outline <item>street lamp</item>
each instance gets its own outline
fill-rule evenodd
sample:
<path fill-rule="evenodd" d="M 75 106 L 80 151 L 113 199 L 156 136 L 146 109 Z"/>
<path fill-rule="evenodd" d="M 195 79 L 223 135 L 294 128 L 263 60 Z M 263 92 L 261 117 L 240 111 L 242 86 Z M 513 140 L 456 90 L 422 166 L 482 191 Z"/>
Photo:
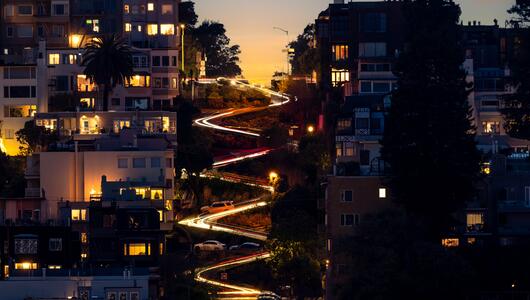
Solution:
<path fill-rule="evenodd" d="M 181 69 L 184 73 L 184 53 L 184 46 L 185 28 L 185 24 L 180 24 L 181 32 L 181 48 L 182 52 L 181 57 Z"/>
<path fill-rule="evenodd" d="M 310 134 L 312 134 L 315 130 L 314 126 L 313 125 L 309 125 L 307 128 L 307 132 Z"/>
<path fill-rule="evenodd" d="M 288 76 L 289 74 L 289 54 L 289 34 L 288 30 L 286 30 L 280 27 L 273 27 L 274 30 L 278 30 L 286 34 L 287 39 L 286 52 L 287 59 L 287 63 L 286 68 L 287 66 L 286 73 Z"/>

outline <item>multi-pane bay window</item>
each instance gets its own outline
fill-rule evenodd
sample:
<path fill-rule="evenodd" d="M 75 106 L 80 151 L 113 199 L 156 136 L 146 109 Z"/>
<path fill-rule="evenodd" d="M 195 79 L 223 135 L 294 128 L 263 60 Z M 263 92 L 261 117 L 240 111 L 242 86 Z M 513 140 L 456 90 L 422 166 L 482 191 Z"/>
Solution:
<path fill-rule="evenodd" d="M 343 83 L 351 81 L 350 80 L 350 74 L 348 70 L 342 70 L 332 69 L 331 77 L 333 86 L 338 86 Z"/>
<path fill-rule="evenodd" d="M 333 61 L 338 61 L 347 60 L 349 56 L 349 49 L 348 45 L 333 45 L 332 48 L 332 57 Z"/>
<path fill-rule="evenodd" d="M 128 80 L 126 80 L 125 85 L 127 87 L 150 87 L 150 76 L 148 75 L 134 75 Z"/>
<path fill-rule="evenodd" d="M 386 48 L 387 46 L 385 42 L 370 42 L 368 43 L 359 43 L 359 57 L 385 57 L 387 54 L 387 50 Z"/>

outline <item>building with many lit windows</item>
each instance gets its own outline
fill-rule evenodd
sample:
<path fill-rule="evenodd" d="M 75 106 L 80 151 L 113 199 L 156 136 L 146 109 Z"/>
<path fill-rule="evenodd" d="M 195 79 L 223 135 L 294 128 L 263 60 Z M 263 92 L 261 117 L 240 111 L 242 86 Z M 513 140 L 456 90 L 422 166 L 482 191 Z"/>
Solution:
<path fill-rule="evenodd" d="M 403 45 L 404 33 L 403 18 L 401 10 L 402 5 L 401 1 L 359 2 L 352 2 L 336 1 L 321 13 L 316 21 L 317 37 L 317 43 L 321 51 L 322 70 L 319 77 L 321 87 L 326 90 L 336 87 L 344 87 L 347 95 L 360 93 L 364 94 L 385 93 L 390 92 L 394 86 L 396 79 L 392 72 L 391 67 Z"/>
<path fill-rule="evenodd" d="M 173 99 L 179 95 L 180 41 L 181 34 L 178 19 L 179 0 L 132 1 L 128 0 L 26 0 L 18 1 L 11 0 L 2 2 L 0 25 L 4 29 L 0 35 L 0 65 L 5 66 L 4 79 L 6 79 L 3 97 L 0 101 L 0 107 L 6 100 L 10 107 L 2 107 L 0 119 L 0 149 L 10 154 L 17 154 L 19 146 L 14 135 L 35 112 L 82 111 L 102 111 L 103 107 L 99 100 L 100 92 L 94 83 L 89 81 L 83 73 L 84 69 L 81 65 L 83 48 L 91 40 L 111 33 L 123 36 L 131 47 L 133 54 L 134 75 L 124 84 L 114 88 L 109 98 L 109 111 L 166 110 L 173 106 Z"/>

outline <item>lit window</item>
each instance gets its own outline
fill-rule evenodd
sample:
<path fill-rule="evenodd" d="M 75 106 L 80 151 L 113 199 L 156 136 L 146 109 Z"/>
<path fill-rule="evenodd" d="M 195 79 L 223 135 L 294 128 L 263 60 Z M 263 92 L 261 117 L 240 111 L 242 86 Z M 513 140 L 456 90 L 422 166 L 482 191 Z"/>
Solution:
<path fill-rule="evenodd" d="M 81 243 L 83 244 L 87 244 L 88 242 L 88 236 L 86 232 L 82 232 L 81 235 Z"/>
<path fill-rule="evenodd" d="M 379 198 L 383 199 L 387 197 L 386 192 L 386 188 L 379 188 Z"/>
<path fill-rule="evenodd" d="M 163 198 L 163 190 L 161 189 L 151 189 L 151 200 L 162 200 Z"/>
<path fill-rule="evenodd" d="M 172 24 L 161 24 L 160 27 L 160 33 L 163 35 L 174 35 L 174 25 Z"/>
<path fill-rule="evenodd" d="M 173 12 L 173 4 L 163 4 L 162 7 L 161 11 L 162 15 L 172 14 Z"/>
<path fill-rule="evenodd" d="M 341 84 L 342 83 L 349 82 L 350 80 L 350 74 L 348 70 L 340 70 L 332 69 L 332 73 L 331 74 L 332 78 L 332 82 L 334 86 L 337 86 Z"/>
<path fill-rule="evenodd" d="M 86 221 L 86 209 L 72 209 L 71 211 L 71 215 L 72 221 Z"/>
<path fill-rule="evenodd" d="M 496 121 L 485 121 L 487 122 L 482 122 L 483 131 L 484 133 L 495 134 L 499 134 L 500 132 L 500 122 Z"/>
<path fill-rule="evenodd" d="M 147 4 L 147 10 L 150 11 L 154 11 L 154 3 L 151 2 Z"/>
<path fill-rule="evenodd" d="M 147 188 L 135 188 L 136 195 L 141 196 L 142 199 L 145 199 L 146 197 L 147 192 Z"/>
<path fill-rule="evenodd" d="M 137 30 L 138 32 L 142 32 L 142 25 L 137 25 Z"/>
<path fill-rule="evenodd" d="M 332 48 L 332 57 L 334 61 L 339 61 L 348 59 L 349 53 L 349 49 L 348 45 L 333 45 Z"/>
<path fill-rule="evenodd" d="M 60 62 L 60 55 L 57 53 L 50 53 L 48 57 L 49 63 L 49 65 L 58 65 Z"/>
<path fill-rule="evenodd" d="M 481 212 L 474 212 L 472 213 L 467 213 L 466 218 L 467 231 L 470 232 L 481 232 L 484 226 L 484 214 Z"/>
<path fill-rule="evenodd" d="M 88 28 L 89 28 L 94 32 L 99 32 L 99 19 L 89 19 L 85 21 L 85 22 Z"/>
<path fill-rule="evenodd" d="M 163 215 L 163 211 L 162 210 L 158 210 L 159 216 L 159 221 L 162 222 L 164 221 Z"/>
<path fill-rule="evenodd" d="M 81 257 L 82 259 L 86 259 L 88 256 L 88 254 L 86 253 L 81 253 Z"/>
<path fill-rule="evenodd" d="M 127 256 L 150 256 L 151 254 L 151 245 L 150 243 L 144 244 L 146 243 L 132 243 L 128 244 L 124 244 L 124 255 Z"/>
<path fill-rule="evenodd" d="M 160 242 L 159 247 L 159 254 L 162 255 L 163 255 L 164 251 L 164 243 L 162 242 Z"/>
<path fill-rule="evenodd" d="M 75 54 L 69 54 L 68 57 L 68 64 L 74 65 L 77 64 L 77 55 Z"/>
<path fill-rule="evenodd" d="M 148 75 L 135 75 L 127 80 L 125 86 L 128 87 L 149 87 L 150 85 L 150 76 Z"/>
<path fill-rule="evenodd" d="M 125 4 L 124 7 L 124 12 L 125 14 L 129 14 L 130 12 L 130 6 L 127 4 Z"/>
<path fill-rule="evenodd" d="M 458 247 L 459 245 L 459 239 L 457 238 L 445 238 L 447 239 L 442 239 L 442 246 L 447 247 L 445 248 Z"/>
<path fill-rule="evenodd" d="M 147 34 L 150 35 L 154 35 L 158 34 L 158 25 L 156 24 L 148 24 L 147 27 Z"/>
<path fill-rule="evenodd" d="M 131 23 L 125 23 L 124 29 L 125 27 L 125 32 L 130 32 L 132 30 L 132 26 Z"/>
<path fill-rule="evenodd" d="M 37 263 L 29 262 L 23 262 L 19 263 L 15 263 L 15 269 L 20 270 L 36 270 L 37 268 Z"/>
<path fill-rule="evenodd" d="M 95 90 L 96 86 L 93 82 L 92 83 L 88 77 L 87 79 L 87 76 L 83 74 L 78 74 L 77 77 L 77 91 L 84 92 L 90 92 Z"/>
<path fill-rule="evenodd" d="M 62 268 L 62 266 L 60 265 L 48 265 L 48 269 L 54 270 L 58 270 Z"/>

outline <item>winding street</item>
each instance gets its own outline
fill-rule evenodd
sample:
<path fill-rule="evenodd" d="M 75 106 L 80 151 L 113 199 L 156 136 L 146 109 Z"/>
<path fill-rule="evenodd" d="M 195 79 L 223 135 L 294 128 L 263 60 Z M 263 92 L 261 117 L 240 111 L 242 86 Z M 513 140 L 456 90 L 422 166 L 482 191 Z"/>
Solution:
<path fill-rule="evenodd" d="M 255 231 L 249 229 L 225 224 L 217 223 L 220 219 L 268 205 L 263 196 L 252 200 L 237 204 L 234 209 L 222 212 L 211 214 L 202 214 L 198 216 L 185 219 L 179 222 L 180 225 L 207 230 L 227 233 L 245 237 L 256 240 L 263 241 L 267 241 L 267 233 Z M 246 256 L 229 259 L 196 270 L 195 280 L 224 290 L 217 294 L 222 295 L 224 299 L 254 299 L 264 291 L 258 289 L 242 286 L 232 283 L 228 283 L 206 278 L 205 273 L 229 267 L 238 266 L 269 258 L 271 254 L 266 251 L 262 251 Z M 237 129 L 225 127 L 209 122 L 231 116 L 249 113 L 265 109 L 267 108 L 259 107 L 257 108 L 246 108 L 238 109 L 222 112 L 209 116 L 200 118 L 194 121 L 195 125 L 224 132 L 254 137 L 260 137 L 259 133 L 241 129 Z M 254 86 L 238 80 L 223 78 L 218 78 L 204 83 L 211 83 L 223 81 L 230 81 L 232 85 L 237 85 L 255 89 L 267 94 L 271 97 L 272 103 L 267 107 L 277 107 L 291 102 L 291 96 L 264 88 Z M 272 150 L 268 149 L 256 149 L 256 151 L 218 160 L 214 162 L 213 168 L 217 168 L 231 164 L 237 163 L 243 160 L 259 157 L 267 154 Z M 273 191 L 272 187 L 259 185 L 266 190 Z M 201 176 L 208 177 L 208 171 Z M 226 179 L 229 181 L 234 179 Z"/>

